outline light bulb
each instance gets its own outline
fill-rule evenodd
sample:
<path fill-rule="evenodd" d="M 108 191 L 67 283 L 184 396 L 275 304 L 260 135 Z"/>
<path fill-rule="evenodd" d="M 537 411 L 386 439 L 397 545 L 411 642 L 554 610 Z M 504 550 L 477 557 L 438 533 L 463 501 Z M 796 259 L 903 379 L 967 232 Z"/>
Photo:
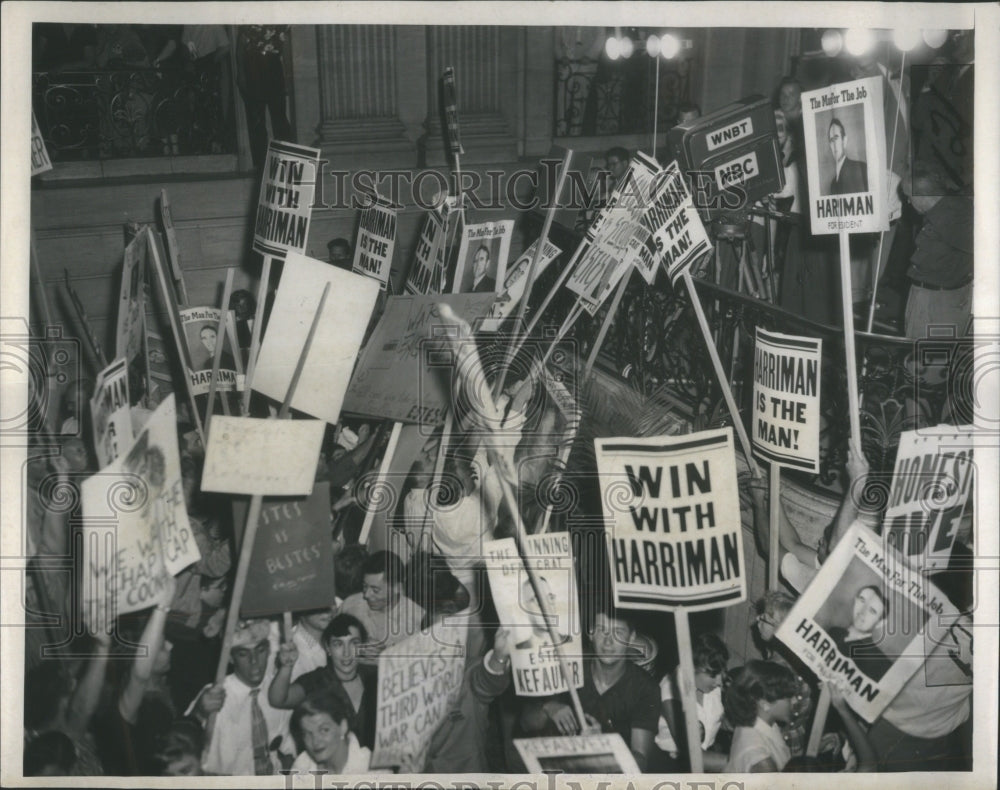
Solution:
<path fill-rule="evenodd" d="M 946 41 L 948 36 L 948 30 L 923 30 L 923 38 L 929 47 L 936 49 L 940 48 Z"/>
<path fill-rule="evenodd" d="M 846 32 L 845 39 L 845 45 L 848 53 L 856 57 L 862 56 L 873 50 L 875 43 L 875 36 L 873 31 L 869 29 L 851 29 Z"/>
<path fill-rule="evenodd" d="M 898 29 L 893 31 L 893 41 L 898 49 L 905 52 L 913 49 L 920 42 L 920 34 L 918 30 L 914 29 Z"/>
<path fill-rule="evenodd" d="M 843 36 L 839 30 L 831 29 L 826 31 L 822 34 L 821 41 L 821 45 L 824 52 L 828 57 L 835 57 L 840 54 L 843 47 Z"/>
<path fill-rule="evenodd" d="M 621 40 L 620 44 L 622 57 L 628 59 L 634 52 L 634 43 L 630 37 L 624 36 Z"/>
<path fill-rule="evenodd" d="M 680 41 L 673 35 L 668 33 L 661 36 L 661 54 L 665 59 L 670 60 L 677 56 L 680 50 Z"/>
<path fill-rule="evenodd" d="M 606 42 L 605 47 L 605 52 L 608 58 L 615 61 L 621 54 L 621 46 L 619 40 L 614 37 L 609 37 Z"/>
<path fill-rule="evenodd" d="M 659 55 L 661 47 L 660 39 L 655 33 L 648 36 L 646 43 L 646 50 L 648 55 L 655 58 Z"/>

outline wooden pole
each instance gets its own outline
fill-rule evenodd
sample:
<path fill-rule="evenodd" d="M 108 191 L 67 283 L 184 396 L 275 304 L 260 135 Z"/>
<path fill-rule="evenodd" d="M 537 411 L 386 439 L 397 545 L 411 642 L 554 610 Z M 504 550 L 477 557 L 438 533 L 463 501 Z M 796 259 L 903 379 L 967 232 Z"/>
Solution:
<path fill-rule="evenodd" d="M 272 256 L 264 256 L 262 271 L 258 289 L 255 316 L 251 336 L 251 346 L 249 351 L 241 411 L 245 417 L 249 412 L 252 380 L 254 375 L 257 355 L 259 350 L 260 338 L 264 316 L 265 303 L 269 285 Z"/>
<path fill-rule="evenodd" d="M 614 296 L 608 312 L 599 331 L 585 365 L 583 376 L 583 382 L 589 378 L 599 352 L 617 312 L 630 280 L 632 271 L 623 276 Z"/>
<path fill-rule="evenodd" d="M 236 625 L 249 571 L 249 563 L 254 545 L 262 508 L 263 495 L 257 494 L 251 497 L 246 524 L 243 534 L 238 563 L 229 609 L 227 613 L 222 645 L 215 676 L 215 685 L 224 681 Z M 287 416 L 299 379 L 306 358 L 310 349 L 317 324 L 329 290 L 329 282 L 325 287 L 287 392 L 278 417 Z M 212 739 L 216 715 L 212 714 L 206 727 L 206 739 L 203 755 L 208 753 Z"/>
<path fill-rule="evenodd" d="M 806 755 L 812 757 L 818 754 L 831 701 L 829 688 L 826 683 L 820 683 L 820 691 L 815 714 L 806 749 Z"/>
<path fill-rule="evenodd" d="M 679 669 L 678 678 L 686 728 L 691 773 L 702 773 L 704 769 L 698 718 L 691 635 L 687 610 L 680 608 L 673 611 L 674 616 L 679 656 Z"/>
<path fill-rule="evenodd" d="M 842 304 L 846 370 L 848 394 L 848 410 L 852 439 L 861 447 L 860 422 L 860 410 L 855 345 L 849 241 L 848 231 L 840 231 L 840 257 Z"/>
<path fill-rule="evenodd" d="M 770 524 L 769 532 L 768 591 L 778 590 L 778 582 L 780 559 L 780 524 L 779 520 L 781 515 L 780 492 L 780 484 L 781 466 L 772 461 L 770 465 L 770 488 L 769 492 L 770 508 L 769 520 Z"/>
<path fill-rule="evenodd" d="M 232 289 L 234 269 L 230 267 L 227 271 L 222 300 L 222 308 L 216 330 L 216 344 L 213 356 L 213 364 L 207 401 L 205 421 L 205 434 L 207 439 L 209 435 L 219 374 L 222 353 L 227 335 L 226 329 L 227 325 L 228 305 Z"/>
<path fill-rule="evenodd" d="M 177 291 L 178 301 L 181 306 L 187 306 L 189 303 L 180 262 L 180 255 L 176 232 L 173 225 L 169 199 L 166 189 L 161 189 L 160 198 L 160 213 L 164 228 L 165 246 L 167 256 Z"/>
<path fill-rule="evenodd" d="M 187 392 L 193 420 L 203 446 L 207 448 L 207 442 L 200 415 L 187 371 L 190 367 L 186 338 L 183 331 L 174 293 L 166 277 L 166 273 L 151 229 L 147 226 L 145 230 L 147 237 L 148 250 L 152 256 L 154 268 L 156 272 L 158 286 L 166 308 L 171 329 L 184 371 L 185 388 Z"/>
<path fill-rule="evenodd" d="M 537 273 L 537 268 L 551 229 L 555 211 L 560 199 L 573 155 L 572 150 L 567 150 L 555 190 L 555 194 L 550 197 L 551 201 L 545 217 L 541 234 L 536 243 L 536 247 L 527 274 L 521 299 L 518 305 L 514 324 L 515 332 L 522 326 L 528 303 Z M 509 367 L 516 353 L 514 340 L 508 345 L 508 350 L 503 364 L 494 385 L 493 395 L 496 399 L 502 391 Z"/>
<path fill-rule="evenodd" d="M 654 57 L 653 59 L 655 74 L 654 104 L 653 125 L 652 148 L 652 158 L 656 161 L 658 122 L 658 113 L 660 89 L 659 87 L 660 79 L 660 62 L 659 57 Z"/>
<path fill-rule="evenodd" d="M 701 332 L 705 341 L 712 363 L 744 454 L 754 477 L 760 477 L 760 470 L 752 454 L 749 440 L 724 371 L 709 329 L 702 305 L 697 295 L 693 281 L 689 272 L 685 272 L 683 276 Z"/>

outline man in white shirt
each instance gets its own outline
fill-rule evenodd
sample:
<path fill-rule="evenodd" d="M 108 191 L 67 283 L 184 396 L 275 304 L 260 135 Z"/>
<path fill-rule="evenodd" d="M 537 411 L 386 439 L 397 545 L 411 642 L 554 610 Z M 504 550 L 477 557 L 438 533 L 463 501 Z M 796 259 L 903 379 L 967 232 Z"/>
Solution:
<path fill-rule="evenodd" d="M 206 734 L 211 740 L 203 765 L 205 771 L 213 774 L 238 776 L 275 775 L 282 766 L 277 751 L 294 759 L 296 746 L 288 733 L 289 711 L 272 708 L 267 699 L 267 690 L 274 674 L 271 639 L 273 630 L 267 620 L 251 620 L 240 623 L 234 634 L 230 655 L 233 670 L 222 683 L 207 687 L 185 713 L 194 712 L 203 722 L 215 714 L 214 727 Z"/>
<path fill-rule="evenodd" d="M 369 639 L 361 648 L 362 662 L 371 664 L 377 662 L 377 657 L 386 647 L 399 642 L 420 631 L 425 609 L 404 594 L 404 570 L 402 562 L 396 554 L 390 551 L 378 551 L 365 561 L 362 592 L 351 595 L 344 602 L 340 612 L 355 616 L 364 626 Z"/>

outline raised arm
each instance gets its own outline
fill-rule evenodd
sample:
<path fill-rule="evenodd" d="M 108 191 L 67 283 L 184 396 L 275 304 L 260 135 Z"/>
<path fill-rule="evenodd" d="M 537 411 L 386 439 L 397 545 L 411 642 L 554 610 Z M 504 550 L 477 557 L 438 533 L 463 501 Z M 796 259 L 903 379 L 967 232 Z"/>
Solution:
<path fill-rule="evenodd" d="M 119 712 L 125 721 L 134 724 L 145 692 L 152 675 L 153 668 L 164 641 L 164 630 L 170 604 L 173 599 L 176 588 L 176 578 L 168 575 L 169 582 L 164 587 L 140 637 L 140 649 L 134 661 L 127 681 L 119 697 L 118 704 Z"/>
<path fill-rule="evenodd" d="M 298 656 L 297 648 L 293 642 L 289 641 L 281 645 L 277 658 L 278 668 L 268 690 L 268 700 L 272 707 L 283 709 L 292 709 L 298 706 L 306 697 L 305 691 L 300 684 L 291 682 L 291 673 Z"/>

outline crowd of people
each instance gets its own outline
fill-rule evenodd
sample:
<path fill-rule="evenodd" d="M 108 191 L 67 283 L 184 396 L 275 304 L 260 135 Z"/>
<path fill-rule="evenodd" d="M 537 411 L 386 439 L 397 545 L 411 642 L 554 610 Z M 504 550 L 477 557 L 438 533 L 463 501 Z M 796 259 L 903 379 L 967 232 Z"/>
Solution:
<path fill-rule="evenodd" d="M 240 619 L 229 646 L 227 674 L 216 682 L 238 548 L 230 498 L 199 490 L 205 450 L 192 437 L 192 415 L 179 403 L 177 428 L 185 504 L 201 559 L 170 579 L 151 608 L 107 623 L 84 620 L 73 581 L 80 579 L 80 498 L 65 494 L 98 470 L 78 414 L 94 382 L 73 382 L 50 434 L 35 437 L 39 444 L 58 443 L 61 452 L 32 461 L 27 473 L 27 610 L 38 615 L 25 639 L 24 772 L 30 776 L 258 776 L 292 772 L 371 773 L 379 704 L 379 655 L 448 617 L 464 614 L 468 635 L 461 690 L 418 761 L 427 773 L 519 773 L 526 769 L 512 743 L 515 738 L 602 733 L 619 733 L 642 772 L 669 773 L 691 770 L 679 667 L 639 661 L 636 647 L 644 637 L 668 646 L 670 629 L 643 635 L 632 612 L 599 606 L 580 625 L 584 638 L 583 683 L 578 692 L 582 721 L 570 694 L 522 698 L 512 694 L 511 653 L 522 646 L 494 611 L 481 556 L 483 540 L 511 534 L 517 520 L 505 491 L 540 484 L 548 465 L 526 481 L 519 451 L 523 438 L 554 435 L 554 417 L 543 409 L 531 424 L 520 412 L 519 387 L 541 388 L 538 369 L 494 398 L 487 392 L 466 393 L 465 400 L 489 406 L 455 421 L 463 431 L 495 438 L 453 443 L 444 460 L 445 475 L 458 483 L 448 507 L 434 502 L 412 475 L 403 526 L 430 522 L 430 540 L 407 558 L 357 542 L 364 509 L 354 493 L 358 479 L 386 440 L 380 428 L 353 416 L 328 429 L 315 481 L 331 488 L 330 536 L 336 604 L 295 612 L 291 630 L 277 618 Z M 794 593 L 771 590 L 755 604 L 754 631 L 761 655 L 733 667 L 725 633 L 696 630 L 690 645 L 702 763 L 709 772 L 958 770 L 971 767 L 972 685 L 937 685 L 931 668 L 915 673 L 870 727 L 846 704 L 844 688 L 828 684 L 832 708 L 817 753 L 806 754 L 821 684 L 773 635 L 796 601 Z M 907 332 L 919 333 L 945 316 L 966 328 L 971 277 L 971 203 L 931 161 L 919 161 L 900 177 L 900 188 L 923 219 L 908 272 L 914 283 L 907 312 Z M 819 321 L 831 310 L 831 249 L 802 222 L 787 223 L 777 245 L 783 307 Z M 800 580 L 800 592 L 860 513 L 852 494 L 869 471 L 860 453 L 851 452 L 841 506 L 818 548 L 806 546 L 784 516 L 779 523 L 786 579 Z M 787 184 L 773 204 L 794 216 L 805 201 L 800 84 L 788 78 L 778 86 L 775 115 Z M 259 30 L 239 44 L 260 56 L 253 82 L 268 95 L 246 100 L 251 124 L 262 123 L 266 109 L 278 138 L 285 116 L 279 90 L 281 31 Z M 872 644 L 872 628 L 888 616 L 888 601 L 876 586 L 857 590 L 850 624 L 830 632 L 844 652 Z M 456 387 L 474 387 L 487 383 L 465 324 L 443 307 L 440 320 L 454 323 Z M 611 581 L 580 566 L 577 588 L 595 601 Z M 882 253 L 871 243 L 851 253 L 862 271 L 877 271 Z M 336 238 L 329 246 L 330 264 L 350 266 L 350 242 Z M 250 293 L 234 298 L 238 331 L 254 312 Z M 629 152 L 613 147 L 607 166 L 619 178 L 627 165 Z M 864 62 L 887 80 L 887 114 L 900 111 L 891 76 Z M 749 490 L 759 522 L 767 519 L 762 486 Z M 138 402 L 131 412 L 137 432 L 151 413 Z M 843 149 L 844 128 L 830 125 L 830 148 Z M 885 672 L 884 657 L 871 654 L 863 672 Z M 570 639 L 562 622 L 548 641 L 558 647 Z M 850 177 L 849 162 L 839 162 L 836 179 Z M 262 156 L 261 141 L 251 134 L 255 162 Z"/>

